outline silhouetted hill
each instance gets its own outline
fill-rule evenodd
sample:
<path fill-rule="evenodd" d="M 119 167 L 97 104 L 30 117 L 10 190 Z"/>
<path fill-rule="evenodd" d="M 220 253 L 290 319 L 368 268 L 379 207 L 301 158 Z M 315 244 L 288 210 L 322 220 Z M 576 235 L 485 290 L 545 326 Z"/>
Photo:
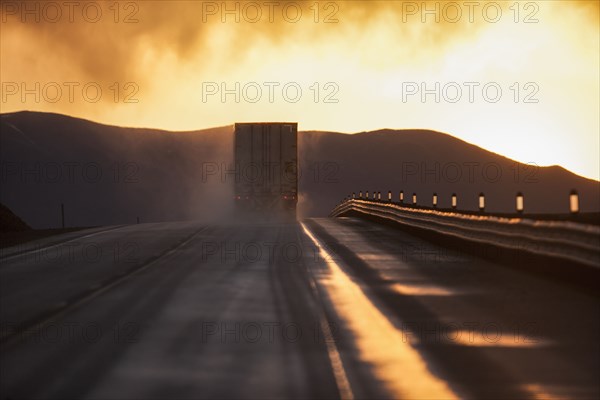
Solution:
<path fill-rule="evenodd" d="M 525 194 L 525 211 L 535 213 L 566 213 L 569 206 L 568 195 L 575 188 L 580 194 L 580 206 L 583 211 L 600 211 L 600 187 L 598 182 L 580 177 L 558 166 L 540 167 L 520 163 L 445 134 L 426 130 L 380 130 L 349 135 L 326 132 L 304 132 L 301 136 L 301 160 L 303 165 L 327 165 L 328 174 L 318 176 L 306 175 L 302 177 L 302 187 L 310 196 L 303 208 L 309 214 L 324 215 L 347 194 L 360 191 L 381 191 L 383 198 L 387 198 L 387 191 L 391 189 L 396 200 L 401 189 L 405 192 L 405 201 L 409 201 L 413 193 L 417 193 L 418 204 L 431 206 L 433 192 L 438 193 L 439 207 L 450 207 L 451 193 L 457 193 L 459 209 L 478 210 L 478 196 L 481 191 L 486 194 L 486 210 L 493 212 L 514 212 L 516 192 Z"/>
<path fill-rule="evenodd" d="M 0 200 L 35 228 L 47 228 L 60 226 L 60 204 L 65 203 L 66 226 L 91 226 L 136 222 L 137 216 L 143 221 L 194 219 L 228 214 L 229 202 L 223 202 L 224 198 L 231 199 L 232 193 L 228 186 L 203 182 L 202 175 L 203 162 L 207 160 L 227 160 L 231 155 L 232 142 L 231 127 L 219 128 L 193 132 L 169 132 L 158 130 L 114 127 L 57 114 L 21 112 L 0 115 L 0 155 L 2 166 Z"/>
<path fill-rule="evenodd" d="M 27 224 L 16 215 L 7 207 L 0 203 L 0 232 L 17 232 L 29 230 L 31 229 Z"/>
<path fill-rule="evenodd" d="M 0 115 L 1 201 L 34 228 L 60 227 L 60 204 L 64 202 L 67 226 L 90 226 L 136 222 L 137 216 L 142 221 L 218 218 L 230 214 L 235 172 L 231 167 L 233 152 L 233 131 L 231 126 L 190 132 L 170 132 L 159 130 L 115 127 L 57 114 L 21 112 Z M 600 200 L 598 182 L 579 177 L 559 167 L 537 168 L 528 167 L 445 134 L 423 130 L 384 130 L 350 135 L 327 132 L 301 132 L 299 136 L 300 188 L 299 216 L 326 216 L 345 194 L 360 190 L 378 190 L 387 197 L 387 190 L 394 190 L 394 198 L 402 188 L 408 197 L 415 191 L 421 204 L 431 204 L 431 194 L 437 191 L 441 208 L 448 206 L 451 192 L 459 194 L 459 208 L 476 209 L 478 192 L 486 192 L 488 211 L 505 212 L 513 211 L 516 191 L 524 192 L 526 211 L 542 213 L 565 212 L 568 208 L 568 192 L 576 188 L 581 195 L 581 208 L 585 211 L 598 211 Z"/>

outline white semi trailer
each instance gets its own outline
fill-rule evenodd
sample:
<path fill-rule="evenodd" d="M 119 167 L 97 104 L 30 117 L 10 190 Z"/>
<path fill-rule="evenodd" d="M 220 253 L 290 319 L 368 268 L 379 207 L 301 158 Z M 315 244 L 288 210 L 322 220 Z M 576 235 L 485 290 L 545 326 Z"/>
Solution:
<path fill-rule="evenodd" d="M 296 218 L 296 207 L 298 200 L 298 168 L 297 145 L 297 123 L 236 123 L 235 128 L 235 164 L 236 174 L 234 199 L 238 215 L 272 216 L 277 217 Z"/>

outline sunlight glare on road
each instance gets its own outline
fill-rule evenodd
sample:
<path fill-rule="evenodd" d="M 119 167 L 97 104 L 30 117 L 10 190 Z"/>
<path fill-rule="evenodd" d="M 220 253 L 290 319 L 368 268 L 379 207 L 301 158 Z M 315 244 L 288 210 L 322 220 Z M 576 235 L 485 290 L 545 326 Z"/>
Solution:
<path fill-rule="evenodd" d="M 394 398 L 427 398 L 450 399 L 458 397 L 444 381 L 434 375 L 429 369 L 424 359 L 408 342 L 406 338 L 369 299 L 362 290 L 343 270 L 328 253 L 306 226 L 302 224 L 303 230 L 318 248 L 329 269 L 329 274 L 317 279 L 318 284 L 324 287 L 334 306 L 336 312 L 350 327 L 362 360 L 372 365 L 376 378 L 380 379 Z"/>

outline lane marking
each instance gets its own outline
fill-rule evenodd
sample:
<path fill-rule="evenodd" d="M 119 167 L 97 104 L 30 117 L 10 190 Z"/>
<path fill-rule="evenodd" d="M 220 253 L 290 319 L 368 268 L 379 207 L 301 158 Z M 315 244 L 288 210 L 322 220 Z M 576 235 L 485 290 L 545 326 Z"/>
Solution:
<path fill-rule="evenodd" d="M 341 399 L 346 400 L 352 400 L 355 398 L 345 370 L 338 350 L 332 335 L 329 324 L 324 315 L 321 315 L 320 321 L 320 325 L 324 335 L 327 348 L 328 354 L 340 396 Z"/>
<path fill-rule="evenodd" d="M 319 323 L 324 336 L 327 352 L 338 391 L 342 400 L 353 400 L 355 397 L 345 370 L 343 364 L 340 354 L 331 331 L 329 323 L 323 311 L 320 312 Z M 319 245 L 314 237 L 307 229 L 303 223 L 300 223 L 304 231 L 320 251 L 321 254 L 326 260 L 329 255 L 322 246 Z M 312 289 L 316 296 L 320 297 L 316 280 L 313 274 L 309 271 L 310 284 Z"/>
<path fill-rule="evenodd" d="M 456 295 L 456 292 L 441 286 L 421 284 L 414 284 L 392 283 L 391 288 L 398 293 L 407 296 L 447 296 Z"/>
<path fill-rule="evenodd" d="M 29 249 L 31 250 L 25 250 L 20 252 L 12 253 L 6 256 L 0 257 L 0 262 L 2 262 L 34 253 L 39 252 L 58 247 L 70 242 L 91 237 L 111 231 L 119 229 L 129 225 L 120 225 L 112 227 L 88 234 L 87 234 L 51 244 L 44 247 Z M 0 253 L 2 252 L 0 249 Z"/>
<path fill-rule="evenodd" d="M 485 330 L 453 330 L 446 332 L 444 339 L 448 343 L 474 347 L 484 347 L 531 348 L 546 347 L 555 344 L 551 341 L 535 337 L 528 337 L 521 333 L 513 332 L 506 330 L 502 330 L 493 325 L 489 332 Z"/>
<path fill-rule="evenodd" d="M 536 383 L 530 383 L 522 386 L 524 390 L 530 394 L 532 399 L 539 400 L 563 400 L 569 397 L 569 392 L 567 387 L 566 390 L 562 391 L 564 393 L 556 393 L 560 390 L 552 390 L 560 387 L 555 385 L 554 387 L 547 385 L 540 384 Z M 581 393 L 581 398 L 586 397 L 583 390 Z M 572 396 L 573 394 L 571 391 L 570 393 Z"/>
<path fill-rule="evenodd" d="M 371 365 L 375 376 L 379 379 L 394 398 L 433 398 L 454 399 L 458 398 L 445 381 L 433 375 L 422 356 L 411 346 L 403 332 L 399 331 L 379 309 L 372 302 L 358 284 L 354 282 L 334 260 L 335 259 L 312 233 L 305 224 L 301 223 L 303 230 L 318 248 L 330 270 L 328 275 L 319 279 L 318 284 L 324 287 L 336 312 L 349 326 L 359 352 L 360 359 Z"/>
<path fill-rule="evenodd" d="M 72 297 L 74 299 L 69 302 L 60 302 L 57 306 L 43 312 L 32 318 L 31 322 L 27 322 L 20 324 L 18 328 L 13 331 L 5 332 L 0 332 L 0 343 L 4 346 L 11 345 L 19 342 L 24 337 L 23 333 L 34 330 L 40 330 L 50 322 L 85 304 L 122 283 L 128 279 L 151 267 L 158 261 L 172 254 L 187 244 L 199 234 L 208 228 L 206 225 L 197 230 L 180 243 L 168 249 L 159 256 L 149 260 L 146 263 L 122 273 L 118 273 L 107 279 L 102 283 L 95 285 L 80 293 Z M 92 288 L 97 285 L 96 289 Z"/>

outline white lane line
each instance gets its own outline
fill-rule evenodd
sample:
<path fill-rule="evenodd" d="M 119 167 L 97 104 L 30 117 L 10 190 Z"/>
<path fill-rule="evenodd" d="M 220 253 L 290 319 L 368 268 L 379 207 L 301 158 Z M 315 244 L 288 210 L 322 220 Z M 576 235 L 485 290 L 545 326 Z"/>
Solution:
<path fill-rule="evenodd" d="M 319 323 L 324 336 L 328 355 L 338 390 L 341 399 L 346 400 L 353 400 L 355 397 L 345 370 L 343 364 L 340 354 L 331 331 L 329 323 L 326 318 L 324 311 L 320 313 Z M 307 235 L 321 251 L 322 255 L 325 260 L 329 256 L 323 248 L 318 243 L 312 234 L 308 230 L 304 224 L 300 223 L 304 231 Z M 310 271 L 309 273 L 310 285 L 315 294 L 319 297 L 319 292 L 315 278 Z"/>
<path fill-rule="evenodd" d="M 406 337 L 371 301 L 358 284 L 354 282 L 334 260 L 334 258 L 311 232 L 305 224 L 301 223 L 303 230 L 319 249 L 321 255 L 329 268 L 329 274 L 319 279 L 318 284 L 323 287 L 329 297 L 338 316 L 345 321 L 350 328 L 359 352 L 360 359 L 372 366 L 375 375 L 394 398 L 453 399 L 459 398 L 444 381 L 437 377 L 430 371 L 421 355 L 411 346 Z"/>
<path fill-rule="evenodd" d="M 0 332 L 0 343 L 5 346 L 16 343 L 22 339 L 22 332 L 37 331 L 56 319 L 67 314 L 75 309 L 88 303 L 108 291 L 155 265 L 158 261 L 168 257 L 178 251 L 189 243 L 201 233 L 206 230 L 209 226 L 203 226 L 193 233 L 186 239 L 165 252 L 157 258 L 153 259 L 131 271 L 115 275 L 116 279 L 107 284 L 92 285 L 89 289 L 95 290 L 70 303 L 65 301 L 57 303 L 56 306 L 59 310 L 45 317 L 39 321 L 18 331 L 12 332 Z"/>
<path fill-rule="evenodd" d="M 53 244 L 50 244 L 44 247 L 35 248 L 21 252 L 10 254 L 4 257 L 0 257 L 0 261 L 2 262 L 16 258 L 22 257 L 34 253 L 44 251 L 55 248 L 74 241 L 91 237 L 122 228 L 128 225 L 120 225 L 112 227 L 103 230 L 88 234 L 80 236 Z"/>
<path fill-rule="evenodd" d="M 324 315 L 321 315 L 320 320 L 320 325 L 324 335 L 328 354 L 340 396 L 341 399 L 346 400 L 353 400 L 354 396 L 340 355 L 334 340 L 329 324 Z"/>

